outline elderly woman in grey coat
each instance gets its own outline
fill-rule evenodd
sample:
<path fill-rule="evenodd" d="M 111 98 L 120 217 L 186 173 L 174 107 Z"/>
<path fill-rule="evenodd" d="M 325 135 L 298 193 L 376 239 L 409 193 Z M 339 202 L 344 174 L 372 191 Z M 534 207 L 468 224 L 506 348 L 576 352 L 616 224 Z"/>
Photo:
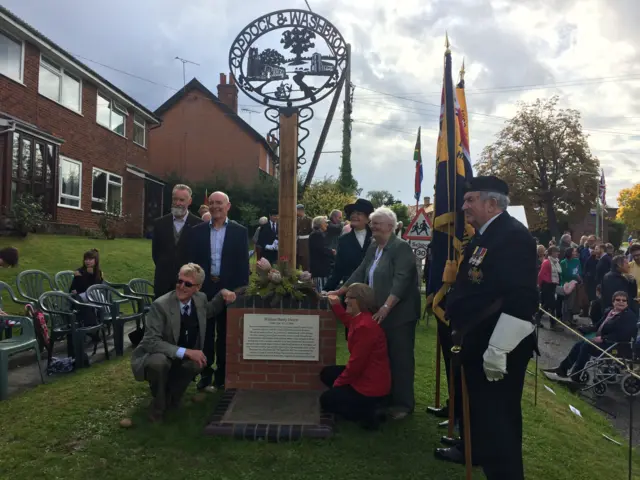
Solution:
<path fill-rule="evenodd" d="M 414 384 L 415 361 L 414 354 L 416 325 L 420 315 L 420 298 L 415 257 L 409 244 L 395 235 L 397 217 L 393 211 L 385 207 L 380 207 L 369 216 L 373 240 L 362 262 L 340 289 L 329 294 L 344 295 L 347 287 L 353 283 L 365 283 L 372 287 L 379 309 L 373 318 L 382 326 L 386 334 L 392 379 L 391 400 L 389 412 L 392 419 L 402 419 L 415 409 Z"/>

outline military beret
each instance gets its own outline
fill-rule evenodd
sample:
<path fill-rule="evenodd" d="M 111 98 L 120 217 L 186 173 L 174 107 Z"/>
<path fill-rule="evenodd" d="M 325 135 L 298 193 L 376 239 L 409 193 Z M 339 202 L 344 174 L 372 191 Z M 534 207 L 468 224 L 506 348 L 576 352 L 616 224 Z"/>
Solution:
<path fill-rule="evenodd" d="M 473 178 L 465 183 L 465 192 L 493 192 L 505 195 L 509 195 L 509 188 L 506 182 L 495 176 L 478 176 Z"/>
<path fill-rule="evenodd" d="M 296 207 L 297 210 L 303 209 L 305 208 L 303 204 L 298 204 Z"/>

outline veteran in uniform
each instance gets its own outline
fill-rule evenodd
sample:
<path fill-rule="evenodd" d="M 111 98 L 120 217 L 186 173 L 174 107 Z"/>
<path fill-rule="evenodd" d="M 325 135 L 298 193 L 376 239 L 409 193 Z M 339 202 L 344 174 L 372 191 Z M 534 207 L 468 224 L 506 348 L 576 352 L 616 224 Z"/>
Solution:
<path fill-rule="evenodd" d="M 463 207 L 467 221 L 476 228 L 476 234 L 467 247 L 453 287 L 447 297 L 446 314 L 451 323 L 453 341 L 456 346 L 454 356 L 464 369 L 471 413 L 461 423 L 461 432 L 469 423 L 470 427 L 473 462 L 481 465 L 488 480 L 523 480 L 521 400 L 527 366 L 536 347 L 533 318 L 538 306 L 535 241 L 525 226 L 507 213 L 509 189 L 506 183 L 493 175 L 473 178 L 466 186 Z M 459 447 L 436 449 L 436 456 L 444 460 L 458 458 Z"/>
<path fill-rule="evenodd" d="M 312 219 L 305 215 L 304 205 L 299 204 L 296 206 L 297 222 L 297 243 L 296 247 L 297 255 L 297 266 L 305 271 L 309 271 L 310 267 L 309 260 L 309 236 L 312 231 Z"/>

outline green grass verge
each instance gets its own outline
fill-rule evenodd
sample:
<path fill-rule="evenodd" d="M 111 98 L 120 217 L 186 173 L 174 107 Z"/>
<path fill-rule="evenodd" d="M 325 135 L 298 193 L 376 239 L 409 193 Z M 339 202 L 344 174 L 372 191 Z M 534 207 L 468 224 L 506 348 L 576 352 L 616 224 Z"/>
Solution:
<path fill-rule="evenodd" d="M 416 392 L 418 404 L 416 413 L 405 421 L 386 424 L 380 432 L 365 432 L 352 425 L 341 424 L 335 437 L 326 441 L 305 441 L 289 444 L 271 444 L 264 442 L 246 442 L 208 437 L 201 433 L 218 396 L 210 396 L 205 403 L 187 403 L 160 425 L 150 425 L 145 418 L 149 395 L 146 384 L 134 382 L 127 357 L 96 365 L 0 403 L 5 414 L 0 417 L 0 478 L 94 479 L 131 478 L 248 480 L 279 479 L 461 479 L 464 475 L 462 467 L 440 463 L 431 455 L 443 431 L 437 428 L 437 420 L 423 412 L 432 403 L 434 394 L 435 344 L 435 325 L 419 327 L 416 348 Z M 559 386 L 553 386 L 557 396 L 545 391 L 540 377 L 538 405 L 533 404 L 533 377 L 527 374 L 527 385 L 523 396 L 525 468 L 528 480 L 571 480 L 601 478 L 626 478 L 626 447 L 613 444 L 602 437 L 603 433 L 624 443 L 605 418 L 587 404 Z M 40 268 L 50 272 L 75 266 L 85 249 L 94 246 L 105 252 L 105 269 L 119 282 L 151 271 L 150 243 L 139 240 L 119 240 L 105 243 L 64 237 L 34 237 L 24 242 L 22 268 Z M 347 354 L 342 335 L 338 335 L 338 357 L 344 363 Z M 131 416 L 135 425 L 129 429 L 120 428 L 119 420 Z M 579 409 L 584 417 L 577 417 L 569 411 L 569 403 Z M 485 478 L 477 469 L 473 479 Z M 640 473 L 640 461 L 636 459 L 634 467 Z M 53 253 L 51 243 L 58 245 Z M 0 270 L 5 279 L 7 270 Z"/>

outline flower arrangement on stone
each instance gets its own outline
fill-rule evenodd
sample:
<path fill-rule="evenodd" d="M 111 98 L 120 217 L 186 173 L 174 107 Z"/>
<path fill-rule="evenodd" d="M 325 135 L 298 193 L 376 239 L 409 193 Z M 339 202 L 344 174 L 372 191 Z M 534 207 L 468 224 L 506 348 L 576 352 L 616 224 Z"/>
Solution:
<path fill-rule="evenodd" d="M 311 274 L 307 271 L 294 270 L 290 271 L 286 257 L 281 257 L 279 265 L 272 265 L 266 258 L 261 258 L 256 264 L 255 272 L 251 274 L 248 287 L 245 294 L 258 296 L 264 299 L 271 299 L 274 306 L 280 302 L 280 300 L 287 298 L 293 298 L 297 300 L 302 300 L 309 297 L 318 299 L 318 296 L 314 289 Z"/>

